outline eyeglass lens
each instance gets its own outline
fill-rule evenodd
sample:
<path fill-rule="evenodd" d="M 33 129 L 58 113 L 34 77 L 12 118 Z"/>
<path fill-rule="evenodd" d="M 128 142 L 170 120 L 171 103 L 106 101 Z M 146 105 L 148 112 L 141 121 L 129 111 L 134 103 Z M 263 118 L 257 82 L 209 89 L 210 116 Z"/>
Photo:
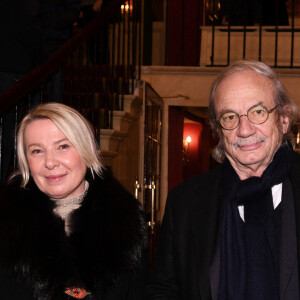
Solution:
<path fill-rule="evenodd" d="M 246 115 L 238 115 L 237 113 L 233 112 L 226 112 L 222 114 L 219 120 L 221 126 L 225 129 L 234 129 L 238 126 L 240 121 L 240 117 L 245 116 L 247 116 L 248 120 L 252 123 L 256 124 L 260 124 L 264 123 L 267 119 L 269 114 L 269 112 L 266 107 L 265 107 L 261 105 L 256 105 L 258 106 L 251 107 L 248 111 Z"/>

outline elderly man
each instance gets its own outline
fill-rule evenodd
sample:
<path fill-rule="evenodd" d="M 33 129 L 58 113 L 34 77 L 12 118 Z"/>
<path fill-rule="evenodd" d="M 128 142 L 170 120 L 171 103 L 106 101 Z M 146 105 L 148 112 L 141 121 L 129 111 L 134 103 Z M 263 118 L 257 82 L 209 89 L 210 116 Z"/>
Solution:
<path fill-rule="evenodd" d="M 221 139 L 214 153 L 216 159 L 222 163 L 219 167 L 183 183 L 169 193 L 154 264 L 148 289 L 149 299 L 234 300 L 299 300 L 299 275 L 300 217 L 300 157 L 294 153 L 289 140 L 289 134 L 296 118 L 296 108 L 273 70 L 263 63 L 250 61 L 238 62 L 224 70 L 214 83 L 212 90 L 209 109 L 212 128 Z"/>

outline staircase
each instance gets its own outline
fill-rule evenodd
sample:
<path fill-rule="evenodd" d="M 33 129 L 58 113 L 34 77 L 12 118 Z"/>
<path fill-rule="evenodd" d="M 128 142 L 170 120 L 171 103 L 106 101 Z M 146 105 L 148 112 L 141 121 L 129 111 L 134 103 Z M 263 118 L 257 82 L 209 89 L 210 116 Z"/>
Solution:
<path fill-rule="evenodd" d="M 138 130 L 134 135 L 134 140 L 130 140 L 132 135 L 129 130 L 132 126 L 135 129 L 140 128 L 137 107 L 141 101 L 138 94 L 134 94 L 133 84 L 140 80 L 141 52 L 141 26 L 142 20 L 137 16 L 141 16 L 141 6 L 140 0 L 131 1 L 132 9 L 120 16 L 120 8 L 125 0 L 112 0 L 101 13 L 81 30 L 75 33 L 73 37 L 48 58 L 45 62 L 38 66 L 0 95 L 0 184 L 4 184 L 10 174 L 16 167 L 16 155 L 13 143 L 7 144 L 3 137 L 10 136 L 23 117 L 31 108 L 39 103 L 51 101 L 57 101 L 73 107 L 83 114 L 94 126 L 97 139 L 102 151 L 104 165 L 112 169 L 115 174 L 124 163 L 119 163 L 120 153 L 125 151 L 126 155 L 125 160 L 128 161 L 125 144 L 130 143 L 138 146 L 135 142 L 139 137 Z M 100 52 L 94 51 L 93 58 L 88 50 L 91 44 L 91 40 L 101 40 L 103 28 L 107 29 L 110 33 L 102 44 L 106 46 L 106 58 L 102 57 Z M 11 128 L 7 127 L 5 121 L 11 115 Z M 135 169 L 130 166 L 125 166 L 130 170 Z M 14 136 L 9 138 L 14 141 Z"/>
<path fill-rule="evenodd" d="M 124 95 L 124 111 L 117 111 L 117 110 L 113 112 L 113 129 L 100 129 L 100 148 L 102 155 L 102 160 L 104 165 L 110 167 L 112 166 L 112 161 L 118 154 L 119 149 L 121 144 L 128 138 L 130 129 L 133 124 L 138 120 L 140 108 L 142 101 L 138 95 Z"/>
<path fill-rule="evenodd" d="M 118 110 L 113 110 L 112 124 L 113 124 L 112 128 L 100 128 L 100 147 L 103 165 L 111 170 L 115 177 L 120 181 L 123 186 L 133 194 L 135 193 L 135 189 L 134 184 L 137 176 L 139 176 L 140 160 L 141 150 L 140 143 L 143 143 L 142 132 L 143 129 L 142 124 L 142 98 L 136 88 L 136 93 L 132 95 L 124 95 L 122 100 L 124 104 L 124 108 L 122 111 Z"/>

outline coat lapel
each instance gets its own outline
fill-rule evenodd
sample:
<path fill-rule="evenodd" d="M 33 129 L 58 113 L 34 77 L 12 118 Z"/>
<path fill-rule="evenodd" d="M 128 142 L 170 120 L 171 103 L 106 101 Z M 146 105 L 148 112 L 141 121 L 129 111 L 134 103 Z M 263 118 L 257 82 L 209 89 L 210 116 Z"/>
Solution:
<path fill-rule="evenodd" d="M 189 210 L 191 218 L 190 223 L 190 227 L 192 232 L 192 236 L 194 251 L 196 254 L 197 267 L 199 280 L 199 293 L 201 299 L 207 299 L 211 298 L 211 288 L 209 276 L 209 269 L 212 262 L 216 245 L 218 235 L 220 219 L 220 215 L 222 204 L 220 201 L 220 167 L 207 174 L 208 177 L 199 177 L 199 183 L 195 188 L 194 194 L 198 196 L 194 198 L 189 203 Z"/>
<path fill-rule="evenodd" d="M 294 199 L 295 217 L 296 225 L 297 249 L 298 269 L 298 274 L 300 274 L 300 250 L 299 252 L 300 246 L 300 155 L 296 154 L 294 156 L 294 166 L 290 177 L 292 185 Z M 300 282 L 299 284 L 298 283 L 300 289 Z"/>
<path fill-rule="evenodd" d="M 288 285 L 289 284 L 293 283 L 292 276 L 295 276 L 294 272 L 297 266 L 297 240 L 296 235 L 295 214 L 295 210 L 293 200 L 294 198 L 291 184 L 289 180 L 285 180 L 283 184 L 282 198 L 282 202 L 284 206 L 282 221 L 281 235 L 280 264 L 280 299 L 285 299 L 284 295 L 285 295 Z"/>

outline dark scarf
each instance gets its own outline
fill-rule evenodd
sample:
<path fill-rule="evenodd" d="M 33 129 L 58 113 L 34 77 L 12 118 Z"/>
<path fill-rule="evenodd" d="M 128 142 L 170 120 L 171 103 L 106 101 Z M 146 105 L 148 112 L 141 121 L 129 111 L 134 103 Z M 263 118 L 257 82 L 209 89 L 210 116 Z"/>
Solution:
<path fill-rule="evenodd" d="M 225 197 L 226 203 L 222 225 L 221 236 L 220 275 L 219 300 L 279 300 L 279 281 L 278 258 L 274 220 L 274 211 L 271 188 L 275 185 L 282 182 L 287 178 L 292 166 L 292 146 L 285 141 L 277 151 L 272 161 L 263 173 L 261 177 L 251 177 L 245 180 L 241 181 L 227 159 L 225 160 L 222 170 L 222 197 Z M 238 205 L 244 205 L 244 210 L 245 222 L 241 219 L 238 209 Z"/>

